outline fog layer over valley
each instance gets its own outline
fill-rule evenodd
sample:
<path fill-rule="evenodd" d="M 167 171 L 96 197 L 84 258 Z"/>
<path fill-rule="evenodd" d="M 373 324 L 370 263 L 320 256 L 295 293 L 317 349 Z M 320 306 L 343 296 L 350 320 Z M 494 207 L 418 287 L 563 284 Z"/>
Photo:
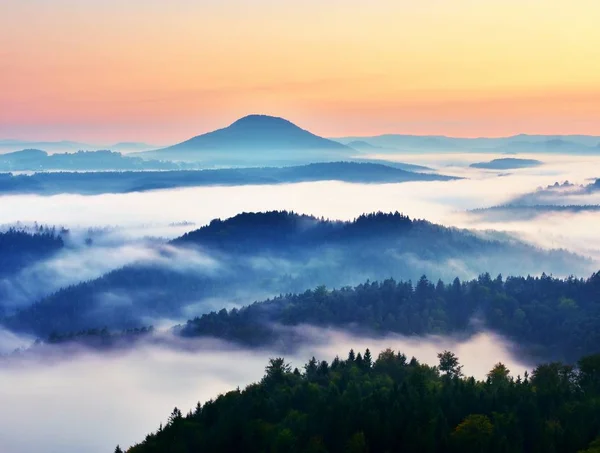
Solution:
<path fill-rule="evenodd" d="M 326 218 L 350 220 L 364 213 L 377 211 L 392 212 L 397 210 L 414 218 L 423 218 L 446 226 L 507 231 L 543 247 L 570 248 L 576 240 L 577 232 L 568 238 L 557 236 L 542 214 L 532 221 L 519 222 L 519 213 L 506 217 L 506 224 L 496 221 L 492 225 L 484 218 L 474 218 L 460 213 L 469 210 L 509 204 L 526 194 L 534 194 L 538 188 L 568 181 L 575 184 L 586 185 L 593 182 L 600 164 L 600 158 L 595 156 L 534 155 L 545 163 L 542 167 L 504 171 L 492 171 L 469 168 L 470 164 L 502 155 L 455 153 L 416 155 L 412 154 L 376 155 L 370 156 L 425 165 L 446 174 L 469 179 L 450 181 L 410 182 L 399 184 L 372 184 L 367 185 L 325 181 L 319 182 L 239 187 L 207 187 L 95 196 L 67 195 L 63 194 L 46 197 L 31 195 L 0 196 L 0 205 L 4 223 L 24 221 L 71 227 L 124 226 L 132 227 L 168 225 L 173 222 L 191 221 L 198 225 L 206 224 L 215 218 L 227 218 L 245 212 L 285 209 Z M 587 205 L 600 204 L 600 192 L 590 192 L 534 201 L 534 204 Z M 587 228 L 590 233 L 592 224 L 589 220 L 584 223 L 578 222 L 578 229 Z M 585 248 L 577 247 L 576 252 L 586 254 Z M 599 249 L 595 244 L 590 244 L 590 251 Z M 600 219 L 593 214 L 590 219 Z M 518 155 L 528 158 L 532 155 Z"/>
<path fill-rule="evenodd" d="M 0 399 L 12 412 L 0 412 L 0 449 L 3 453 L 111 451 L 117 443 L 129 446 L 157 427 L 176 404 L 184 412 L 222 392 L 259 380 L 269 357 L 284 354 L 298 367 L 314 355 L 327 361 L 351 348 L 378 352 L 388 346 L 436 365 L 436 353 L 448 348 L 458 354 L 467 373 L 482 378 L 500 360 L 516 375 L 547 357 L 573 358 L 597 344 L 596 272 L 600 266 L 599 211 L 581 206 L 600 203 L 594 184 L 600 162 L 595 156 L 518 155 L 543 162 L 541 166 L 506 170 L 473 168 L 469 165 L 507 156 L 458 152 L 450 153 L 363 155 L 364 159 L 406 162 L 461 179 L 374 183 L 329 181 L 179 188 L 112 194 L 0 195 L 1 229 L 34 232 L 32 224 L 56 226 L 43 253 L 22 254 L 31 239 L 8 242 L 12 248 L 0 277 L 1 348 L 0 379 L 4 384 Z M 539 209 L 526 216 L 509 207 L 501 211 L 486 208 L 509 206 L 530 196 L 552 206 L 571 204 L 572 209 Z M 389 277 L 415 288 L 416 298 L 386 298 Z M 338 306 L 350 292 L 346 286 L 362 285 L 368 297 L 351 306 Z M 467 305 L 456 311 L 451 290 L 458 276 Z M 584 279 L 506 279 L 543 273 Z M 39 426 L 39 436 L 27 436 L 25 419 Z M 424 293 L 417 289 L 424 273 L 427 277 Z M 13 357 L 10 352 L 18 346 L 28 350 Z M 257 333 L 272 341 L 251 342 Z M 37 337 L 44 343 L 29 349 Z M 395 214 L 363 215 L 380 211 Z"/>
<path fill-rule="evenodd" d="M 129 328 L 147 324 L 150 320 L 162 317 L 177 318 L 190 314 L 189 305 L 195 305 L 197 315 L 207 311 L 201 302 L 208 298 L 232 298 L 239 294 L 245 295 L 244 305 L 251 303 L 253 295 L 297 292 L 319 285 L 334 287 L 358 284 L 363 281 L 393 277 L 416 281 L 424 273 L 434 279 L 473 278 L 484 268 L 492 274 L 530 274 L 545 272 L 561 275 L 591 273 L 593 261 L 562 251 L 545 251 L 489 234 L 480 237 L 467 231 L 453 230 L 423 221 L 415 221 L 399 214 L 362 215 L 352 222 L 332 222 L 285 212 L 268 212 L 253 214 L 242 214 L 224 221 L 213 221 L 209 225 L 187 234 L 130 265 L 110 272 L 100 278 L 63 289 L 33 305 L 6 316 L 3 323 L 12 328 L 45 336 L 52 333 L 111 326 L 115 328 Z"/>
<path fill-rule="evenodd" d="M 140 345 L 137 349 L 117 354 L 80 353 L 75 360 L 58 362 L 51 366 L 42 362 L 21 362 L 0 366 L 0 399 L 11 411 L 0 411 L 0 450 L 4 453 L 20 453 L 36 451 L 51 453 L 73 453 L 78 452 L 101 453 L 113 451 L 117 442 L 125 447 L 137 442 L 161 423 L 166 424 L 166 415 L 176 406 L 184 412 L 193 409 L 198 401 L 204 402 L 237 387 L 242 387 L 261 378 L 268 358 L 282 355 L 278 350 L 246 350 L 222 343 L 205 340 L 193 340 L 176 349 L 163 347 Z M 398 336 L 376 339 L 350 336 L 346 333 L 330 330 L 313 329 L 305 333 L 315 341 L 284 357 L 300 368 L 312 356 L 329 361 L 353 348 L 363 352 L 368 346 L 374 354 L 389 347 L 434 365 L 438 362 L 435 354 L 449 348 L 458 355 L 466 373 L 483 378 L 499 359 L 516 375 L 532 367 L 512 357 L 503 341 L 492 335 L 481 335 L 468 342 L 437 338 L 408 339 Z M 28 424 L 36 425 L 36 436 L 28 436 Z"/>

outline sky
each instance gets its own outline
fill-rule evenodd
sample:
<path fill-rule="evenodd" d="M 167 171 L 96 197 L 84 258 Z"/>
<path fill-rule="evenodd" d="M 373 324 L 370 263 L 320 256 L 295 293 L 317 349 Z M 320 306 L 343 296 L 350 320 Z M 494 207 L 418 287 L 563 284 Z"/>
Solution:
<path fill-rule="evenodd" d="M 100 143 L 135 140 L 167 145 L 224 126 L 249 113 L 264 113 L 284 117 L 322 136 L 369 135 L 388 133 L 439 134 L 458 136 L 500 136 L 521 133 L 564 134 L 600 134 L 600 3 L 595 0 L 360 0 L 170 0 L 2 0 L 0 10 L 0 137 L 42 140 L 69 139 Z"/>

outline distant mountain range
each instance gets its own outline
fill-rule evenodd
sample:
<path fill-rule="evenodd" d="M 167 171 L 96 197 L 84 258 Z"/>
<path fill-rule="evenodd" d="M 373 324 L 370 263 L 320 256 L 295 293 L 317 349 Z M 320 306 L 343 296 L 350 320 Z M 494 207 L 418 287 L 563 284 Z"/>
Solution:
<path fill-rule="evenodd" d="M 461 138 L 442 136 L 426 136 L 391 134 L 377 136 L 363 137 L 356 136 L 335 138 L 338 142 L 350 146 L 358 142 L 361 149 L 366 149 L 370 146 L 381 152 L 416 151 L 439 151 L 454 152 L 473 151 L 484 152 L 488 151 L 510 153 L 522 152 L 527 153 L 561 153 L 584 154 L 600 154 L 600 136 L 574 135 L 561 135 L 557 136 L 545 135 L 535 135 L 521 134 L 513 136 L 496 138 Z"/>
<path fill-rule="evenodd" d="M 15 151 L 22 149 L 38 149 L 50 152 L 70 152 L 82 150 L 109 150 L 122 152 L 145 159 L 151 159 L 200 163 L 203 167 L 246 166 L 265 166 L 296 165 L 314 162 L 327 162 L 345 160 L 367 154 L 407 152 L 493 152 L 509 154 L 532 153 L 600 154 L 600 136 L 574 135 L 535 135 L 521 134 L 513 136 L 496 138 L 461 138 L 435 135 L 427 136 L 393 134 L 365 137 L 354 136 L 331 139 L 321 137 L 299 127 L 284 118 L 254 114 L 241 118 L 224 128 L 193 137 L 180 143 L 162 148 L 143 143 L 123 142 L 108 146 L 99 146 L 70 141 L 50 142 L 33 142 L 14 140 L 0 140 L 0 152 Z"/>
<path fill-rule="evenodd" d="M 105 150 L 91 151 L 80 151 L 69 153 L 59 153 L 49 154 L 45 151 L 37 149 L 26 149 L 24 150 L 0 154 L 0 172 L 57 171 L 94 171 L 117 170 L 178 170 L 199 168 L 196 164 L 181 163 L 153 160 L 147 160 L 137 157 L 131 157 L 117 152 Z"/>
<path fill-rule="evenodd" d="M 242 161 L 255 163 L 268 161 L 277 163 L 327 159 L 345 157 L 356 154 L 356 150 L 337 142 L 323 138 L 304 130 L 285 119 L 264 115 L 249 115 L 236 121 L 228 127 L 194 137 L 181 143 L 162 149 L 138 153 L 139 157 L 170 160 L 193 161 L 219 161 L 225 164 Z"/>

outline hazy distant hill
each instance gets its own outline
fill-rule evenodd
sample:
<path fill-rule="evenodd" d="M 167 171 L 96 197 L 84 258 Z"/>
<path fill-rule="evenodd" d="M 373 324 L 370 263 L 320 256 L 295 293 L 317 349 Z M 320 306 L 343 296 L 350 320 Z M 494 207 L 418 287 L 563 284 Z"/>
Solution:
<path fill-rule="evenodd" d="M 434 152 L 438 151 L 451 152 L 471 151 L 490 152 L 568 153 L 575 154 L 598 154 L 598 143 L 600 137 L 596 136 L 576 135 L 553 136 L 547 135 L 535 135 L 521 134 L 507 137 L 493 138 L 482 137 L 478 138 L 462 138 L 442 136 L 427 136 L 392 134 L 386 134 L 377 136 L 365 137 L 343 137 L 333 139 L 344 144 L 349 144 L 358 141 L 378 148 L 379 152 L 418 151 L 425 151 Z"/>
<path fill-rule="evenodd" d="M 474 163 L 469 166 L 473 168 L 486 169 L 501 170 L 514 169 L 536 167 L 544 164 L 541 161 L 532 159 L 506 158 L 500 158 L 498 159 L 494 159 L 488 162 L 484 162 Z"/>
<path fill-rule="evenodd" d="M 354 149 L 359 150 L 366 150 L 368 151 L 380 149 L 381 147 L 373 145 L 363 140 L 354 140 L 356 141 L 351 141 L 346 144 L 348 146 Z"/>
<path fill-rule="evenodd" d="M 66 172 L 38 173 L 27 175 L 0 174 L 0 193 L 33 193 L 47 195 L 59 193 L 73 193 L 88 194 L 137 192 L 151 190 L 184 187 L 224 185 L 247 185 L 326 181 L 340 181 L 358 183 L 397 183 L 413 181 L 449 181 L 457 178 L 438 174 L 409 172 L 402 169 L 374 163 L 340 162 L 318 163 L 299 166 L 279 167 L 218 169 L 212 170 L 87 172 Z"/>
<path fill-rule="evenodd" d="M 222 161 L 226 163 L 233 163 L 241 159 L 246 163 L 279 160 L 293 160 L 348 156 L 357 153 L 353 149 L 337 142 L 320 137 L 300 128 L 292 123 L 282 118 L 263 115 L 250 115 L 236 121 L 228 127 L 194 137 L 181 143 L 163 149 L 141 153 L 137 155 L 146 158 L 157 158 L 169 160 L 198 161 Z"/>
<path fill-rule="evenodd" d="M 58 152 L 74 152 L 82 150 L 90 151 L 103 150 L 109 150 L 123 152 L 128 152 L 149 150 L 157 148 L 157 146 L 144 143 L 132 142 L 123 142 L 114 144 L 104 145 L 91 144 L 72 141 L 41 141 L 13 140 L 5 139 L 0 141 L 0 153 L 11 152 L 26 149 L 41 149 L 51 153 Z"/>
<path fill-rule="evenodd" d="M 57 232 L 53 229 L 41 227 L 37 227 L 34 231 L 29 231 L 12 228 L 7 231 L 0 231 L 0 279 L 8 274 L 16 273 L 23 267 L 34 261 L 45 257 L 60 250 L 64 245 L 61 234 L 66 234 L 64 230 Z"/>
<path fill-rule="evenodd" d="M 590 205 L 523 205 L 507 204 L 505 205 L 495 206 L 487 208 L 481 208 L 467 211 L 468 215 L 490 222 L 523 221 L 528 221 L 544 215 L 559 213 L 574 214 L 586 212 L 591 212 L 596 213 L 600 212 L 600 205 L 588 204 Z"/>
<path fill-rule="evenodd" d="M 597 198 L 589 196 L 600 192 L 600 178 L 591 183 L 586 185 L 578 185 L 570 183 L 566 181 L 561 184 L 557 182 L 544 188 L 540 187 L 534 192 L 521 195 L 515 198 L 508 203 L 513 206 L 533 206 L 556 205 L 560 206 L 579 205 L 593 205 L 597 203 Z"/>
<path fill-rule="evenodd" d="M 572 140 L 566 137 L 562 138 L 558 138 L 548 138 L 545 140 L 538 141 L 516 140 L 512 141 L 500 147 L 502 150 L 511 151 L 526 152 L 537 153 L 535 152 L 554 153 L 579 154 L 594 154 L 599 151 L 590 145 Z"/>
<path fill-rule="evenodd" d="M 36 149 L 26 149 L 0 155 L 0 171 L 8 172 L 13 171 L 40 171 L 63 170 L 85 171 L 104 170 L 174 170 L 184 168 L 189 168 L 189 166 L 171 162 L 164 162 L 156 160 L 145 160 L 138 157 L 125 156 L 120 153 L 106 150 L 90 151 L 79 151 L 71 153 L 59 153 L 49 154 L 45 151 Z"/>

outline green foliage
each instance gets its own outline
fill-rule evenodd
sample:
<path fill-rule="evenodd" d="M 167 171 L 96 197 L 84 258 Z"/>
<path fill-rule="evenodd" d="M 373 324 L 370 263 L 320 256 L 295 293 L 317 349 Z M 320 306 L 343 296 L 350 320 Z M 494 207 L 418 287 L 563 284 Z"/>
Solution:
<path fill-rule="evenodd" d="M 578 453 L 600 453 L 600 438 L 591 443 L 588 448 L 584 449 L 586 450 L 582 450 Z"/>
<path fill-rule="evenodd" d="M 462 376 L 462 367 L 459 363 L 458 359 L 455 354 L 449 351 L 445 351 L 438 354 L 439 364 L 439 370 L 451 378 L 458 377 Z"/>
<path fill-rule="evenodd" d="M 484 453 L 488 451 L 493 437 L 494 428 L 490 420 L 487 416 L 478 414 L 471 414 L 464 419 L 454 430 L 452 434 L 452 439 L 459 451 L 467 453 L 471 452 L 476 453 Z"/>
<path fill-rule="evenodd" d="M 456 279 L 449 286 L 440 281 L 435 285 L 424 276 L 415 284 L 391 279 L 328 291 L 321 287 L 298 294 L 289 294 L 239 309 L 206 314 L 187 323 L 182 330 L 183 336 L 211 336 L 252 345 L 286 341 L 286 329 L 272 329 L 272 324 L 331 326 L 345 328 L 352 326 L 376 333 L 397 333 L 408 335 L 471 333 L 475 331 L 471 320 L 475 317 L 482 317 L 487 327 L 514 340 L 524 353 L 546 360 L 577 361 L 581 356 L 595 353 L 600 343 L 600 272 L 586 280 L 572 278 L 558 279 L 543 275 L 539 277 L 510 277 L 505 280 L 500 276 L 493 280 L 487 273 L 474 280 L 465 282 Z M 452 377 L 460 375 L 460 369 L 451 356 L 440 357 L 440 370 Z M 348 359 L 354 361 L 359 359 L 352 351 Z"/>
<path fill-rule="evenodd" d="M 143 442 L 129 449 L 127 453 L 218 453 L 222 452 L 361 453 L 412 452 L 443 453 L 544 453 L 548 452 L 591 453 L 598 451 L 598 434 L 600 427 L 600 399 L 596 397 L 594 379 L 600 355 L 587 357 L 580 361 L 584 369 L 574 368 L 558 363 L 539 365 L 530 378 L 513 380 L 505 366 L 499 363 L 489 373 L 487 383 L 457 375 L 458 359 L 449 350 L 439 354 L 454 378 L 448 379 L 446 371 L 410 360 L 403 354 L 385 349 L 371 366 L 366 366 L 365 359 L 370 353 L 353 351 L 348 360 L 337 359 L 330 365 L 313 357 L 306 365 L 304 373 L 294 372 L 283 358 L 271 359 L 266 368 L 266 375 L 260 383 L 250 385 L 243 391 L 235 390 L 197 407 L 185 417 L 176 409 L 164 427 L 146 437 Z M 360 353 L 361 363 L 356 362 Z"/>

